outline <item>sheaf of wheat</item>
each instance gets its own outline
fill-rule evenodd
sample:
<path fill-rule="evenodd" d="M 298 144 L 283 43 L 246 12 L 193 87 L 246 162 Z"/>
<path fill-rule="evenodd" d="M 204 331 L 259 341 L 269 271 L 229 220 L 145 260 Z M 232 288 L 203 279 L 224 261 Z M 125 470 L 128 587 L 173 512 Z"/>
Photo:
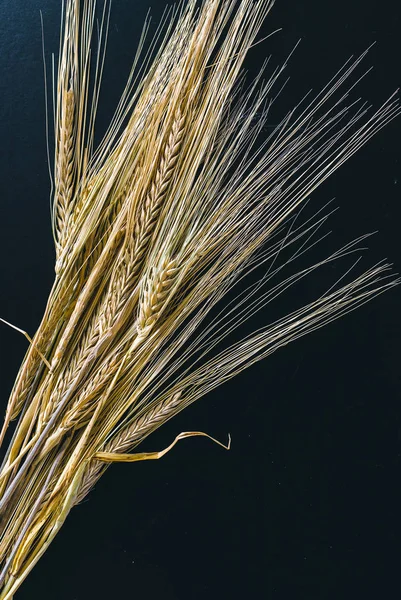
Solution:
<path fill-rule="evenodd" d="M 152 42 L 146 46 L 146 25 L 131 74 L 109 127 L 101 142 L 95 146 L 95 123 L 110 12 L 109 0 L 96 7 L 95 0 L 64 0 L 60 46 L 54 91 L 54 146 L 52 223 L 56 255 L 55 278 L 40 326 L 30 344 L 8 402 L 1 440 L 10 426 L 15 430 L 0 471 L 0 600 L 10 600 L 55 537 L 72 507 L 86 496 L 110 462 L 159 458 L 163 453 L 131 452 L 153 431 L 190 404 L 246 368 L 294 340 L 348 312 L 398 283 L 383 262 L 348 280 L 340 279 L 323 295 L 242 339 L 240 327 L 296 282 L 314 274 L 321 267 L 357 252 L 363 237 L 305 269 L 282 277 L 283 266 L 293 265 L 315 240 L 326 217 L 320 214 L 301 225 L 294 219 L 312 192 L 400 111 L 393 96 L 374 113 L 348 99 L 346 85 L 363 57 L 347 63 L 313 100 L 306 99 L 266 135 L 275 85 L 285 66 L 246 86 L 242 68 L 248 50 L 258 42 L 258 32 L 273 4 L 272 0 L 190 0 L 167 12 Z M 182 439 L 202 432 L 184 432 L 175 439 Z"/>

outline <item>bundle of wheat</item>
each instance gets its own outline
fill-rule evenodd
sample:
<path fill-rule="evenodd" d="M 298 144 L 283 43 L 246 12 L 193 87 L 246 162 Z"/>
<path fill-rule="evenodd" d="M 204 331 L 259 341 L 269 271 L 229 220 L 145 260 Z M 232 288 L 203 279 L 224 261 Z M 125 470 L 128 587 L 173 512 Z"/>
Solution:
<path fill-rule="evenodd" d="M 42 321 L 23 362 L 10 397 L 1 439 L 13 419 L 20 417 L 1 469 L 0 600 L 10 599 L 56 535 L 71 508 L 86 495 L 110 462 L 159 458 L 164 452 L 127 454 L 157 428 L 188 405 L 250 365 L 297 338 L 341 316 L 397 283 L 386 264 L 379 264 L 345 284 L 341 279 L 317 300 L 233 343 L 227 341 L 237 328 L 289 286 L 326 264 L 348 256 L 357 249 L 362 237 L 314 265 L 275 283 L 273 278 L 302 253 L 327 217 L 319 216 L 296 228 L 292 218 L 310 193 L 400 111 L 393 97 L 369 117 L 365 106 L 349 105 L 342 87 L 363 58 L 346 64 L 312 102 L 303 102 L 266 136 L 261 135 L 268 119 L 273 87 L 285 65 L 263 83 L 261 76 L 247 89 L 241 74 L 242 63 L 272 5 L 270 0 L 204 0 L 200 7 L 192 0 L 168 12 L 148 50 L 144 52 L 144 35 L 127 85 L 104 139 L 94 148 L 94 130 L 109 18 L 109 2 L 105 0 L 98 28 L 99 45 L 94 61 L 91 47 L 96 11 L 96 0 L 65 0 L 55 96 L 55 138 L 53 224 L 56 252 L 56 276 Z M 265 276 L 244 288 L 245 278 L 264 266 Z M 283 263 L 277 260 L 285 247 L 290 253 Z M 185 432 L 174 441 L 202 432 Z"/>

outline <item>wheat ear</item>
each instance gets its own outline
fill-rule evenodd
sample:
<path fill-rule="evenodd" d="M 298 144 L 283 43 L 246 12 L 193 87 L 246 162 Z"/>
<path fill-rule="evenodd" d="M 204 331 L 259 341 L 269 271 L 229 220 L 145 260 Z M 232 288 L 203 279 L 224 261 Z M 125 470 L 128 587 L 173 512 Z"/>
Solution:
<path fill-rule="evenodd" d="M 165 198 L 173 177 L 175 167 L 179 157 L 179 153 L 183 138 L 185 125 L 185 120 L 180 108 L 178 108 L 172 126 L 168 141 L 156 173 L 154 180 L 138 215 L 135 231 L 134 260 L 133 272 L 137 272 L 139 269 L 146 250 L 151 238 L 154 228 L 161 211 Z"/>
<path fill-rule="evenodd" d="M 123 453 L 132 449 L 136 446 L 155 430 L 176 414 L 182 408 L 182 398 L 181 392 L 177 392 L 173 397 L 169 397 L 165 400 L 158 403 L 152 408 L 149 408 L 143 412 L 142 416 L 139 416 L 120 430 L 105 446 L 105 451 L 113 453 Z M 83 477 L 76 503 L 81 502 L 84 497 L 88 494 L 107 467 L 104 463 L 94 460 L 88 466 Z"/>
<path fill-rule="evenodd" d="M 155 429 L 164 423 L 175 414 L 182 404 L 182 396 L 181 392 L 177 392 L 172 398 L 170 397 L 165 400 L 158 403 L 152 408 L 147 409 L 142 416 L 138 416 L 135 420 L 120 430 L 106 446 L 104 451 L 119 453 L 124 453 L 132 448 L 134 444 L 141 441 Z"/>
<path fill-rule="evenodd" d="M 153 269 L 151 276 L 145 279 L 142 298 L 140 303 L 137 324 L 137 332 L 139 340 L 145 338 L 151 331 L 158 320 L 165 306 L 167 299 L 176 280 L 179 270 L 175 259 L 170 260 L 165 259 L 159 269 Z"/>
<path fill-rule="evenodd" d="M 166 302 L 176 280 L 179 270 L 176 266 L 176 259 L 164 261 L 159 269 L 155 269 L 153 275 L 145 284 L 143 296 L 138 309 L 137 334 L 136 344 L 148 336 L 165 308 Z M 94 401 L 101 393 L 102 389 L 112 377 L 118 367 L 119 356 L 115 355 L 103 364 L 88 385 L 84 387 L 71 408 L 66 414 L 62 427 L 63 431 L 72 427 L 85 425 L 94 408 Z"/>
<path fill-rule="evenodd" d="M 180 108 L 177 108 L 170 133 L 157 169 L 147 194 L 137 213 L 133 243 L 128 243 L 123 251 L 116 271 L 105 299 L 103 314 L 103 319 L 109 324 L 115 323 L 125 308 L 127 313 L 127 302 L 135 298 L 133 294 L 136 285 L 142 268 L 144 259 L 174 175 L 174 170 L 177 165 L 182 144 L 185 127 L 185 119 Z"/>
<path fill-rule="evenodd" d="M 56 171 L 56 190 L 55 194 L 56 222 L 57 244 L 56 243 L 57 258 L 59 257 L 65 245 L 68 232 L 68 223 L 74 189 L 74 124 L 75 102 L 73 89 L 69 89 L 66 94 L 62 109 L 61 122 L 59 127 L 58 152 Z"/>

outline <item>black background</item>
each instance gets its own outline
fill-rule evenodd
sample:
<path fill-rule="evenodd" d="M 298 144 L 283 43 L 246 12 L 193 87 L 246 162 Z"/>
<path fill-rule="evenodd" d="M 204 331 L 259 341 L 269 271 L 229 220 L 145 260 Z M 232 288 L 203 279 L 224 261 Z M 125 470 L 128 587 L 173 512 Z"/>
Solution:
<path fill-rule="evenodd" d="M 160 462 L 112 466 L 85 503 L 74 509 L 61 533 L 18 593 L 16 599 L 102 600 L 112 598 L 180 599 L 221 598 L 318 599 L 374 596 L 388 598 L 400 594 L 401 496 L 400 383 L 401 291 L 398 287 L 357 312 L 289 346 L 250 369 L 168 423 L 145 442 L 144 449 L 160 449 L 182 430 L 203 430 L 223 440 L 229 431 L 234 441 L 229 454 L 201 438 L 183 442 Z M 0 0 L 0 316 L 33 333 L 38 325 L 52 281 L 54 255 L 50 229 L 39 9 L 43 11 L 47 51 L 57 51 L 60 0 Z M 335 2 L 278 0 L 261 34 L 283 27 L 282 31 L 251 50 L 246 66 L 252 76 L 269 53 L 277 65 L 301 39 L 287 70 L 292 79 L 278 102 L 283 113 L 311 88 L 318 90 L 353 53 L 357 55 L 377 40 L 364 63 L 375 68 L 353 93 L 378 106 L 400 85 L 399 50 L 400 17 L 397 0 L 339 0 Z M 330 219 L 336 246 L 365 232 L 380 231 L 370 242 L 366 266 L 386 256 L 400 272 L 400 119 L 389 126 L 313 195 L 315 208 L 335 196 L 340 210 Z M 150 0 L 114 0 L 99 122 L 105 124 L 123 87 Z M 3 408 L 27 344 L 21 335 L 0 325 L 0 401 Z M 151 2 L 155 23 L 160 19 L 165 0 Z M 325 248 L 318 248 L 311 260 L 323 257 Z M 268 309 L 260 317 L 261 324 L 269 320 Z"/>

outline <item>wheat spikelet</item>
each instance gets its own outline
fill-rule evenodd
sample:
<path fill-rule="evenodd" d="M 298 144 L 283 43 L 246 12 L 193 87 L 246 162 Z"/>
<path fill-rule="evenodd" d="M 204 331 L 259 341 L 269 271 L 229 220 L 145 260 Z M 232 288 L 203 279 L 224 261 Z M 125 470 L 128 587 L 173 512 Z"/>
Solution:
<path fill-rule="evenodd" d="M 28 351 L 23 367 L 17 379 L 12 393 L 10 398 L 9 405 L 13 407 L 10 416 L 11 420 L 16 419 L 21 411 L 32 388 L 33 383 L 38 374 L 44 367 L 43 362 L 37 352 L 34 351 L 33 346 L 39 348 L 44 355 L 47 353 L 47 341 L 50 335 L 39 329 L 34 339 L 34 343 Z"/>
<path fill-rule="evenodd" d="M 58 258 L 64 247 L 68 233 L 68 222 L 71 209 L 70 205 L 74 191 L 74 124 L 75 102 L 73 89 L 69 89 L 66 93 L 61 116 L 61 122 L 59 128 L 57 172 L 56 173 L 56 181 L 55 204 L 56 208 L 57 254 Z"/>
<path fill-rule="evenodd" d="M 181 392 L 177 392 L 172 397 L 168 397 L 147 410 L 145 410 L 143 414 L 121 429 L 105 447 L 105 452 L 123 453 L 133 449 L 137 445 L 147 436 L 177 413 L 180 409 L 182 402 L 182 397 Z M 99 461 L 93 459 L 84 474 L 77 499 L 76 503 L 81 502 L 93 487 L 100 476 L 107 467 Z"/>
<path fill-rule="evenodd" d="M 90 253 L 86 260 L 83 257 L 82 261 L 85 265 L 83 271 L 83 277 L 87 276 L 91 271 L 94 265 L 100 257 L 104 244 L 104 238 L 107 237 L 107 232 L 111 230 L 123 205 L 126 200 L 128 191 L 126 186 L 121 192 L 117 192 L 116 196 L 112 195 L 110 202 L 105 211 L 105 218 L 99 225 L 98 229 L 94 232 L 93 237 L 89 240 L 88 245 L 90 249 Z"/>
<path fill-rule="evenodd" d="M 46 357 L 50 355 L 50 350 L 54 343 L 66 320 L 68 313 L 72 311 L 77 294 L 77 290 L 71 290 L 71 281 L 63 282 L 58 292 L 58 305 L 56 311 L 46 310 L 41 323 L 33 339 L 33 343 L 29 349 L 16 379 L 10 398 L 8 408 L 11 420 L 17 418 L 27 400 L 37 388 L 41 380 L 41 374 L 46 375 L 47 370 L 41 358 L 40 353 Z M 52 307 L 50 301 L 48 308 Z"/>
<path fill-rule="evenodd" d="M 136 274 L 140 268 L 143 257 L 148 245 L 161 210 L 170 184 L 174 173 L 174 169 L 178 161 L 180 148 L 183 138 L 185 126 L 185 117 L 181 113 L 180 107 L 178 108 L 176 114 L 164 153 L 161 159 L 153 182 L 144 202 L 143 202 L 136 220 L 135 235 L 135 242 L 133 254 L 134 262 L 132 268 L 132 272 Z"/>
<path fill-rule="evenodd" d="M 108 359 L 98 368 L 93 376 L 82 388 L 77 394 L 66 411 L 59 425 L 47 440 L 40 455 L 42 457 L 47 455 L 67 434 L 73 430 L 81 429 L 87 425 L 104 393 L 108 384 L 119 367 L 121 356 L 116 355 Z M 48 401 L 45 406 L 45 411 L 42 419 L 39 424 L 39 430 L 42 430 L 44 426 L 49 420 L 54 410 L 54 405 Z M 79 368 L 78 368 L 67 384 L 62 385 L 62 392 L 59 391 L 56 397 L 61 397 L 66 391 L 71 384 L 79 375 Z M 81 363 L 85 364 L 85 358 L 83 356 Z"/>
<path fill-rule="evenodd" d="M 84 386 L 77 396 L 70 409 L 65 415 L 62 426 L 65 430 L 75 426 L 82 426 L 86 424 L 88 416 L 93 409 L 93 405 L 101 395 L 103 390 L 118 368 L 121 356 L 117 354 L 106 360 L 96 371 L 96 372 L 89 382 Z"/>
<path fill-rule="evenodd" d="M 135 226 L 134 244 L 128 243 L 119 260 L 117 268 L 109 289 L 105 295 L 104 308 L 102 312 L 104 329 L 114 325 L 133 293 L 149 243 L 164 203 L 170 185 L 172 180 L 177 162 L 185 128 L 185 120 L 178 107 L 167 142 L 148 193 L 138 213 Z M 125 190 L 123 201 L 127 199 L 127 190 Z"/>
<path fill-rule="evenodd" d="M 42 379 L 47 373 L 47 368 L 44 364 L 42 359 L 40 353 L 46 357 L 50 355 L 50 350 L 62 327 L 66 316 L 66 310 L 70 310 L 74 302 L 74 294 L 69 292 L 69 286 L 66 285 L 60 290 L 58 311 L 52 312 L 46 311 L 39 327 L 33 339 L 33 343 L 29 349 L 16 379 L 9 401 L 7 410 L 10 411 L 10 420 L 17 418 L 26 402 L 28 397 L 32 396 Z"/>
<path fill-rule="evenodd" d="M 175 414 L 182 403 L 182 396 L 181 392 L 177 392 L 173 397 L 169 397 L 150 408 L 145 410 L 143 415 L 135 418 L 133 422 L 121 430 L 105 447 L 105 451 L 119 453 L 123 453 L 131 449 L 135 443 L 137 443 L 159 426 L 164 423 Z"/>
<path fill-rule="evenodd" d="M 127 183 L 122 189 L 111 190 L 107 198 L 104 208 L 104 213 L 94 229 L 93 233 L 87 238 L 79 256 L 77 262 L 81 267 L 78 276 L 77 288 L 80 288 L 91 272 L 94 266 L 101 256 L 103 250 L 109 234 L 113 227 L 119 214 L 126 200 L 129 187 Z M 86 202 L 95 202 L 94 198 L 90 197 L 90 192 L 94 186 L 94 182 L 90 182 L 79 195 L 71 218 L 71 227 L 77 227 L 77 222 Z M 124 229 L 122 225 L 120 234 L 122 238 Z"/>
<path fill-rule="evenodd" d="M 175 259 L 165 259 L 159 269 L 154 269 L 149 278 L 146 278 L 143 284 L 143 291 L 138 313 L 137 328 L 137 334 L 139 339 L 145 338 L 151 331 L 158 320 L 162 311 L 165 307 L 166 301 L 176 280 L 179 270 Z"/>
<path fill-rule="evenodd" d="M 55 393 L 52 400 L 49 398 L 43 407 L 43 412 L 40 416 L 38 426 L 40 430 L 48 421 L 54 409 L 57 398 L 61 398 L 66 392 L 71 385 L 79 376 L 81 370 L 101 339 L 101 332 L 99 328 L 99 322 L 94 318 L 85 331 L 81 344 L 71 356 L 67 367 L 59 377 L 54 387 Z"/>

